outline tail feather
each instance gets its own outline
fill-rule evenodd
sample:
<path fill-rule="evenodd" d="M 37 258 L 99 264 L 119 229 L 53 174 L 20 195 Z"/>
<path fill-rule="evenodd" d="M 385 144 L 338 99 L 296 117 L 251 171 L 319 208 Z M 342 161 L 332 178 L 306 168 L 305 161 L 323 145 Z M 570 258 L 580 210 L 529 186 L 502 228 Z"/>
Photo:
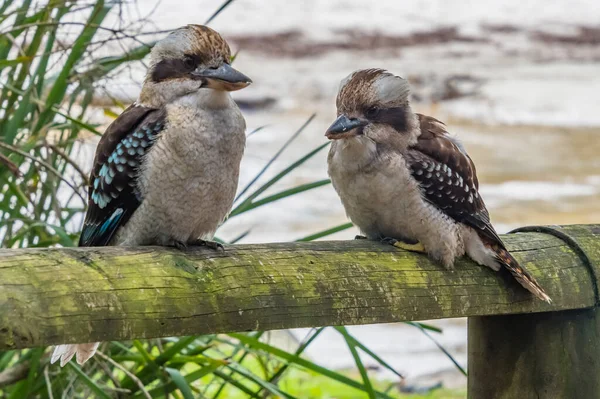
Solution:
<path fill-rule="evenodd" d="M 63 367 L 75 356 L 78 364 L 82 365 L 94 355 L 100 343 L 85 343 L 83 344 L 75 344 L 59 345 L 55 347 L 51 359 L 52 364 L 60 359 L 60 366 Z"/>
<path fill-rule="evenodd" d="M 491 249 L 496 253 L 496 259 L 503 267 L 507 269 L 520 284 L 538 298 L 548 303 L 552 302 L 551 298 L 546 294 L 544 290 L 530 273 L 522 267 L 519 264 L 507 250 L 494 244 Z"/>

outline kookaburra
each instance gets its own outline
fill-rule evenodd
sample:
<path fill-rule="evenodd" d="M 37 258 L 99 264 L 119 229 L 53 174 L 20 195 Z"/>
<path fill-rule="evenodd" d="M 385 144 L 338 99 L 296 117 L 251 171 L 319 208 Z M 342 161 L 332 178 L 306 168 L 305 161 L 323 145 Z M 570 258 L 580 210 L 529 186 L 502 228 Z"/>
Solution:
<path fill-rule="evenodd" d="M 215 248 L 219 245 L 209 240 L 231 209 L 237 187 L 240 163 L 245 145 L 245 120 L 229 92 L 244 88 L 252 82 L 249 78 L 231 67 L 231 53 L 228 44 L 216 31 L 201 25 L 189 25 L 173 32 L 154 46 L 151 52 L 149 68 L 139 98 L 109 126 L 98 144 L 90 180 L 88 208 L 78 246 L 143 245 L 175 246 L 182 249 L 189 245 L 205 245 Z M 74 355 L 81 365 L 95 353 L 98 343 L 56 346 L 51 360 L 66 364 Z"/>
<path fill-rule="evenodd" d="M 509 253 L 493 227 L 483 200 L 478 192 L 478 181 L 474 164 L 459 141 L 448 133 L 445 124 L 434 118 L 412 112 L 409 102 L 409 85 L 406 80 L 381 69 L 355 71 L 341 82 L 336 102 L 338 118 L 327 131 L 326 136 L 333 141 L 328 156 L 328 173 L 349 217 L 367 238 L 387 242 L 409 249 L 424 251 L 447 268 L 452 268 L 456 258 L 466 253 L 471 259 L 496 271 L 506 268 L 520 284 L 540 299 L 550 302 L 550 298 L 536 281 Z"/>

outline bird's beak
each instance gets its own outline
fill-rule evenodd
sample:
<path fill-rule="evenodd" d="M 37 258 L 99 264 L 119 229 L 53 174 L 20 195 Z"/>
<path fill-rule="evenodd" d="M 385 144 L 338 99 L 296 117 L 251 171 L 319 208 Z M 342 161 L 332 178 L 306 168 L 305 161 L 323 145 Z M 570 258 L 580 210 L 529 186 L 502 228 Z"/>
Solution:
<path fill-rule="evenodd" d="M 327 130 L 325 135 L 327 138 L 332 140 L 355 136 L 361 133 L 362 127 L 366 126 L 368 122 L 364 120 L 356 118 L 349 118 L 343 114 L 339 116 Z"/>
<path fill-rule="evenodd" d="M 193 76 L 198 79 L 205 79 L 207 83 L 205 87 L 208 87 L 216 90 L 231 91 L 239 90 L 246 87 L 252 83 L 251 79 L 242 73 L 233 68 L 229 65 L 224 63 L 216 69 L 206 68 L 199 68 L 192 72 Z"/>

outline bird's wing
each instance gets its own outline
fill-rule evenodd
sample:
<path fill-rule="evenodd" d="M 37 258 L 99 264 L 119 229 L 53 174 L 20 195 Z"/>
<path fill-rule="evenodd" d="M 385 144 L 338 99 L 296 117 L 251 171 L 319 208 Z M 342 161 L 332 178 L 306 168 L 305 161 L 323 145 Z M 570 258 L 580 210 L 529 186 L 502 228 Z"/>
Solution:
<path fill-rule="evenodd" d="M 449 135 L 444 124 L 436 119 L 418 114 L 420 125 L 421 133 L 416 144 L 410 147 L 406 157 L 412 174 L 420 184 L 421 191 L 424 198 L 454 220 L 467 225 L 474 229 L 478 234 L 485 246 L 493 251 L 495 261 L 508 270 L 522 286 L 544 301 L 551 302 L 550 298 L 529 272 L 521 266 L 505 247 L 492 225 L 484 202 L 478 192 L 479 185 L 474 164 L 460 143 Z"/>
<path fill-rule="evenodd" d="M 166 122 L 166 115 L 164 110 L 145 107 L 138 105 L 131 105 L 107 128 L 98 145 L 90 180 L 88 199 L 88 208 L 78 246 L 103 246 L 108 244 L 118 228 L 127 222 L 142 200 L 137 188 L 137 178 L 138 170 L 144 156 L 149 150 L 164 127 Z"/>
<path fill-rule="evenodd" d="M 478 192 L 479 185 L 474 164 L 460 143 L 448 133 L 444 124 L 435 118 L 417 114 L 420 122 L 421 133 L 416 144 L 410 147 L 406 157 L 413 176 L 420 184 L 423 197 L 429 202 L 456 221 L 467 225 L 475 229 L 479 235 L 485 237 L 504 248 L 501 240 L 492 225 L 484 202 Z"/>

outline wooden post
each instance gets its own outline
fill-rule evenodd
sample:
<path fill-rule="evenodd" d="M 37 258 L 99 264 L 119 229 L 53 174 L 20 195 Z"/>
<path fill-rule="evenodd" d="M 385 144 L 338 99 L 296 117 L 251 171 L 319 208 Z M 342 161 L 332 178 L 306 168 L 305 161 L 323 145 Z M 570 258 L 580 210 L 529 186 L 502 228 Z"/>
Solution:
<path fill-rule="evenodd" d="M 493 316 L 470 317 L 468 323 L 468 399 L 538 399 L 597 398 L 600 394 L 600 311 L 596 308 L 545 313 Z"/>

